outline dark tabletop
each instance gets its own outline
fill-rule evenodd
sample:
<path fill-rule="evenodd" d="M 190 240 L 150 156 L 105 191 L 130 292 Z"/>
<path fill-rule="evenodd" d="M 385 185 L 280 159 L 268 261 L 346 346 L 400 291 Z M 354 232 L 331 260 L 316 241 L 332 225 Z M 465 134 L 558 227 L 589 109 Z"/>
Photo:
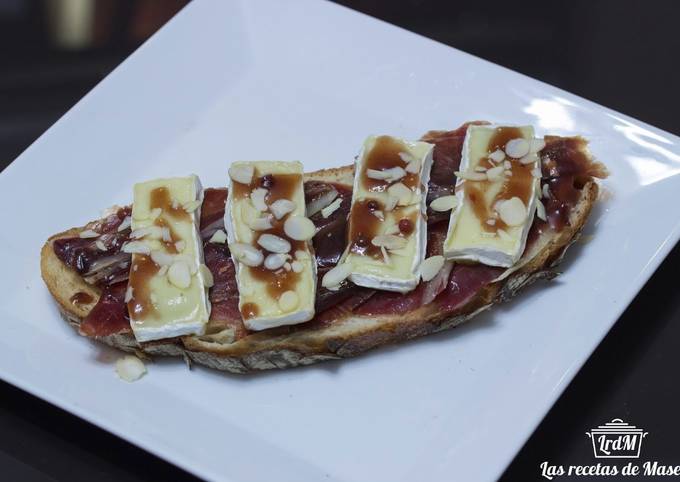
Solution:
<path fill-rule="evenodd" d="M 562 88 L 676 134 L 680 134 L 679 97 L 680 73 L 680 0 L 533 2 L 386 0 L 340 0 L 345 5 Z M 540 480 L 540 464 L 546 460 L 552 465 L 596 465 L 586 431 L 618 417 L 649 432 L 643 444 L 643 458 L 667 465 L 680 465 L 680 386 L 677 373 L 680 364 L 680 300 L 674 273 L 680 265 L 680 247 L 676 247 L 642 290 L 537 429 L 502 477 L 507 480 Z M 45 130 L 183 5 L 184 0 L 95 0 L 95 8 L 84 18 L 85 30 L 63 31 L 67 0 L 26 1 L 0 0 L 0 169 L 5 167 Z M 71 481 L 196 480 L 192 476 L 97 428 L 18 389 L 0 382 L 0 480 L 66 480 Z"/>

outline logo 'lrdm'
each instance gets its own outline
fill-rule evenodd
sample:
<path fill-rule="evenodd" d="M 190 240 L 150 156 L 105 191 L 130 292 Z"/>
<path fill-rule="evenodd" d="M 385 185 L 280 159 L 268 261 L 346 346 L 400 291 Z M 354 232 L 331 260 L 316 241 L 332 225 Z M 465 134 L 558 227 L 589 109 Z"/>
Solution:
<path fill-rule="evenodd" d="M 585 434 L 591 438 L 595 458 L 639 458 L 643 438 L 648 434 L 642 430 L 624 422 L 620 419 L 614 419 L 612 421 L 593 429 Z"/>

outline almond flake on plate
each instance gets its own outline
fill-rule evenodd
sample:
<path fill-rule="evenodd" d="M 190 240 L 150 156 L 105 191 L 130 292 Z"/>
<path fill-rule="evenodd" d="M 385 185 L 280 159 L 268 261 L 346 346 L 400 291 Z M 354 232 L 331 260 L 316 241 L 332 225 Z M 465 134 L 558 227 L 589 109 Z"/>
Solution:
<path fill-rule="evenodd" d="M 117 375 L 123 380 L 127 382 L 133 382 L 143 377 L 147 372 L 145 365 L 139 358 L 133 355 L 126 355 L 116 361 L 115 368 Z"/>

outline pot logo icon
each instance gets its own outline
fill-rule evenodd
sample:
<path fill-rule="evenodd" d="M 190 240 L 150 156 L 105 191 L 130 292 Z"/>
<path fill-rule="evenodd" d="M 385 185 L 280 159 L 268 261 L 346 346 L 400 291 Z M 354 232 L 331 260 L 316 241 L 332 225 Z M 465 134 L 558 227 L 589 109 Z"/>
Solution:
<path fill-rule="evenodd" d="M 593 429 L 585 434 L 591 439 L 595 458 L 639 458 L 643 438 L 648 434 L 642 430 L 634 426 L 624 422 L 620 419 L 613 419 L 612 421 Z"/>

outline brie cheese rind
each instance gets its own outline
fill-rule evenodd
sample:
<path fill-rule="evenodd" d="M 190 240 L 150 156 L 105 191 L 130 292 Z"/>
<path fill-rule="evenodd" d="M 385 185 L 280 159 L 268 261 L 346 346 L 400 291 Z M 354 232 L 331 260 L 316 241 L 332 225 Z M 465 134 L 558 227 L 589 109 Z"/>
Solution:
<path fill-rule="evenodd" d="M 444 255 L 448 260 L 477 262 L 492 266 L 510 267 L 521 257 L 535 213 L 541 178 L 539 152 L 544 145 L 542 140 L 534 139 L 534 131 L 532 126 L 515 127 L 488 125 L 470 125 L 467 131 L 463 146 L 460 168 L 457 174 L 456 191 L 457 203 L 451 214 L 447 236 L 444 242 Z"/>
<path fill-rule="evenodd" d="M 208 287 L 212 284 L 212 276 L 203 263 L 203 249 L 199 232 L 200 210 L 203 197 L 203 192 L 198 176 L 161 179 L 135 184 L 131 225 L 131 239 L 122 249 L 132 254 L 132 258 L 126 300 L 130 317 L 130 324 L 136 340 L 142 342 L 193 334 L 203 334 L 210 315 L 210 306 L 207 294 Z"/>
<path fill-rule="evenodd" d="M 410 142 L 390 136 L 370 136 L 366 140 L 356 162 L 351 208 L 348 223 L 348 245 L 340 261 L 347 271 L 350 281 L 357 285 L 382 290 L 405 293 L 414 289 L 419 281 L 418 269 L 426 254 L 427 232 L 425 215 L 428 184 L 434 145 L 423 142 Z"/>
<path fill-rule="evenodd" d="M 236 270 L 236 279 L 239 292 L 239 307 L 245 326 L 250 330 L 262 330 L 278 326 L 296 324 L 311 320 L 315 313 L 316 279 L 316 264 L 311 243 L 311 239 L 315 233 L 314 225 L 305 216 L 305 201 L 303 185 L 303 165 L 299 162 L 256 161 L 233 163 L 229 171 L 228 193 L 225 214 L 225 223 L 228 243 Z"/>

